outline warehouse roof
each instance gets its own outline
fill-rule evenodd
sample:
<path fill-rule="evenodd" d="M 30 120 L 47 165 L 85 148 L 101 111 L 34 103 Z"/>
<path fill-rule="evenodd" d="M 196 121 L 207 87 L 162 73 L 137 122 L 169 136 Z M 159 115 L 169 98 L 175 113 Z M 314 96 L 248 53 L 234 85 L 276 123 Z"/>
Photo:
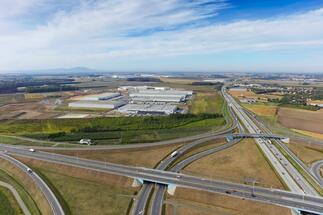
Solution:
<path fill-rule="evenodd" d="M 157 113 L 172 114 L 177 108 L 177 106 L 175 105 L 163 104 L 164 105 L 158 104 L 128 104 L 124 106 L 119 108 L 118 110 L 121 112 L 128 113 Z"/>
<path fill-rule="evenodd" d="M 122 94 L 118 93 L 106 92 L 108 93 L 103 93 L 99 94 L 89 95 L 85 96 L 80 99 L 82 101 L 90 101 L 107 100 L 113 98 L 114 98 L 121 95 Z"/>

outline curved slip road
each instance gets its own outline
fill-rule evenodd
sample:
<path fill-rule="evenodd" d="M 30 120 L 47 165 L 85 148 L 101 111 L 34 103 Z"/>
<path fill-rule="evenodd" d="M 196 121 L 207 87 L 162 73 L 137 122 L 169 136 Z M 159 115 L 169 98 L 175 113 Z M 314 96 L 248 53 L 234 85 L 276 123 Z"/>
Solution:
<path fill-rule="evenodd" d="M 179 155 L 174 157 L 168 156 L 162 161 L 159 164 L 156 168 L 158 170 L 165 170 L 167 167 L 178 159 L 178 156 L 183 155 L 189 151 L 193 149 L 191 148 L 197 147 L 211 140 L 220 139 L 225 138 L 226 135 L 219 135 L 219 136 L 202 139 L 194 141 L 192 143 L 184 145 L 177 150 L 178 154 Z M 133 215 L 139 215 L 143 213 L 141 212 L 145 212 L 147 205 L 148 201 L 148 197 L 150 196 L 154 186 L 154 184 L 148 182 L 144 182 L 143 187 L 142 185 L 141 191 L 138 197 L 138 199 L 135 203 L 134 209 L 132 212 Z"/>
<path fill-rule="evenodd" d="M 164 170 L 177 160 L 181 156 L 190 151 L 195 147 L 199 147 L 205 143 L 212 140 L 224 138 L 227 136 L 222 134 L 224 134 L 229 132 L 236 128 L 238 124 L 237 119 L 234 117 L 231 109 L 229 109 L 230 118 L 233 119 L 232 125 L 228 128 L 224 130 L 216 132 L 211 136 L 196 140 L 188 144 L 183 145 L 183 146 L 176 150 L 178 153 L 178 155 L 173 157 L 172 156 L 168 156 L 157 165 L 156 170 Z M 137 200 L 134 204 L 135 204 L 133 208 L 132 215 L 140 215 L 146 211 L 147 206 L 149 197 L 153 191 L 154 184 L 146 182 L 144 182 Z M 164 193 L 167 188 L 167 186 L 159 184 L 156 184 L 157 192 L 153 197 L 154 202 L 163 202 Z M 227 124 L 229 119 L 226 119 Z"/>
<path fill-rule="evenodd" d="M 316 178 L 318 182 L 319 182 L 322 187 L 323 187 L 323 178 L 321 174 L 321 169 L 323 169 L 323 160 L 319 160 L 321 161 L 318 161 L 312 164 L 311 170 L 313 174 Z"/>
<path fill-rule="evenodd" d="M 13 164 L 31 177 L 34 182 L 40 189 L 46 198 L 49 203 L 52 210 L 52 213 L 55 215 L 65 215 L 64 211 L 61 206 L 59 202 L 54 194 L 43 180 L 34 172 L 28 173 L 27 170 L 28 166 L 27 166 L 21 162 L 13 158 L 12 157 L 2 153 L 0 153 L 0 157 L 8 161 Z"/>
<path fill-rule="evenodd" d="M 19 206 L 25 215 L 31 215 L 30 211 L 29 210 L 22 199 L 21 198 L 19 194 L 15 188 L 11 185 L 2 181 L 0 181 L 0 186 L 4 187 L 9 190 L 10 190 L 10 191 L 13 195 L 17 202 Z"/>
<path fill-rule="evenodd" d="M 173 172 L 178 172 L 191 163 L 204 157 L 223 150 L 231 147 L 240 142 L 240 139 L 236 139 L 232 141 L 220 146 L 203 151 L 202 151 L 191 156 L 181 161 L 169 170 Z M 167 187 L 166 185 L 157 184 L 155 193 L 152 199 L 152 205 L 150 214 L 157 215 L 163 214 L 162 213 L 162 211 L 165 193 L 166 193 Z M 238 125 L 239 131 L 240 133 L 243 129 L 240 125 L 239 123 Z"/>

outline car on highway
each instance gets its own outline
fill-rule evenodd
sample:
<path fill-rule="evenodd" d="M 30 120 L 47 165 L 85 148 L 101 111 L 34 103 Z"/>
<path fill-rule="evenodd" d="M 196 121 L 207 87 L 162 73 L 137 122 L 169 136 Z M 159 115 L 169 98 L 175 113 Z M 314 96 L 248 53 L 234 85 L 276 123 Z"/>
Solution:
<path fill-rule="evenodd" d="M 30 148 L 29 151 L 31 152 L 35 152 L 36 150 L 32 148 Z"/>
<path fill-rule="evenodd" d="M 33 171 L 29 168 L 26 169 L 27 173 L 31 174 Z"/>
<path fill-rule="evenodd" d="M 225 193 L 230 194 L 235 193 L 233 192 L 238 192 L 235 190 L 226 190 Z"/>

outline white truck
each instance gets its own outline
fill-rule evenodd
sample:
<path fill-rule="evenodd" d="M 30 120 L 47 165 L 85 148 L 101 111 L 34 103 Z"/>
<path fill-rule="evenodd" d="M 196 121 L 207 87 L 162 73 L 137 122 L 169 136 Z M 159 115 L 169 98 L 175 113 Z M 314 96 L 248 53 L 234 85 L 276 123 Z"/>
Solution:
<path fill-rule="evenodd" d="M 178 151 L 173 151 L 175 152 L 172 152 L 170 156 L 173 158 L 174 157 L 178 155 Z"/>
<path fill-rule="evenodd" d="M 81 144 L 92 145 L 93 144 L 91 139 L 82 139 L 78 142 Z"/>

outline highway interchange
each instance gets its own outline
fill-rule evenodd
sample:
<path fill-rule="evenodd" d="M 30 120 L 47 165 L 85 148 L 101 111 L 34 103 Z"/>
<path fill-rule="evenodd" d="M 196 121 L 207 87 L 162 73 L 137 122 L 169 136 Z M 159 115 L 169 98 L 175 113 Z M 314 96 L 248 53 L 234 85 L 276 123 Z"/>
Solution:
<path fill-rule="evenodd" d="M 230 195 L 236 197 L 278 205 L 291 208 L 297 208 L 318 213 L 319 215 L 323 210 L 323 198 L 315 196 L 299 194 L 292 192 L 268 188 L 254 187 L 248 185 L 232 183 L 218 180 L 214 180 L 193 176 L 172 172 L 140 167 L 133 167 L 122 165 L 84 159 L 44 152 L 32 152 L 22 149 L 1 146 L 0 148 L 7 150 L 8 154 L 46 161 L 49 162 L 61 164 L 88 169 L 96 171 L 125 176 L 133 178 L 137 178 L 152 182 L 166 185 L 170 184 L 191 189 L 203 190 L 208 192 L 221 193 L 227 195 L 226 190 L 235 190 Z"/>
<path fill-rule="evenodd" d="M 232 146 L 237 143 L 241 139 L 236 139 L 225 144 L 199 152 L 179 161 L 176 164 L 177 159 L 193 149 L 202 146 L 208 141 L 227 137 L 223 134 L 230 132 L 237 126 L 239 131 L 246 130 L 251 133 L 261 133 L 270 135 L 271 133 L 262 123 L 257 121 L 236 102 L 231 96 L 227 94 L 224 87 L 222 93 L 228 104 L 233 120 L 232 125 L 228 128 L 219 132 L 215 132 L 196 136 L 193 138 L 182 138 L 178 140 L 164 141 L 160 143 L 153 143 L 154 146 L 170 144 L 181 142 L 191 142 L 178 149 L 178 157 L 167 156 L 155 169 L 151 169 L 139 167 L 133 167 L 83 159 L 40 151 L 32 152 L 28 151 L 25 147 L 15 147 L 1 144 L 0 148 L 7 153 L 1 155 L 11 159 L 10 155 L 14 155 L 36 159 L 104 172 L 130 177 L 136 179 L 141 179 L 145 182 L 139 194 L 136 198 L 135 203 L 133 207 L 132 214 L 144 214 L 148 212 L 147 208 L 149 197 L 153 191 L 149 214 L 158 215 L 162 213 L 163 203 L 168 185 L 183 187 L 234 196 L 239 198 L 248 199 L 295 209 L 314 212 L 318 214 L 323 214 L 323 198 L 319 196 L 317 192 L 281 152 L 276 144 L 284 149 L 311 177 L 315 178 L 315 182 L 322 184 L 322 179 L 319 174 L 319 169 L 323 161 L 315 163 L 312 169 L 307 168 L 280 140 L 269 140 L 262 138 L 256 138 L 257 143 L 291 191 L 286 191 L 256 187 L 215 180 L 208 179 L 181 174 L 179 171 L 192 162 L 210 154 L 217 152 Z M 40 177 L 33 173 L 34 181 L 38 183 L 52 207 L 54 214 L 65 214 L 54 195 L 47 186 L 39 182 Z M 28 168 L 19 162 L 15 164 L 23 169 Z M 142 144 L 137 147 L 146 147 L 150 144 Z M 87 148 L 79 148 L 76 150 L 90 150 Z M 103 149 L 98 147 L 93 150 Z M 227 190 L 232 190 L 229 194 Z"/>

